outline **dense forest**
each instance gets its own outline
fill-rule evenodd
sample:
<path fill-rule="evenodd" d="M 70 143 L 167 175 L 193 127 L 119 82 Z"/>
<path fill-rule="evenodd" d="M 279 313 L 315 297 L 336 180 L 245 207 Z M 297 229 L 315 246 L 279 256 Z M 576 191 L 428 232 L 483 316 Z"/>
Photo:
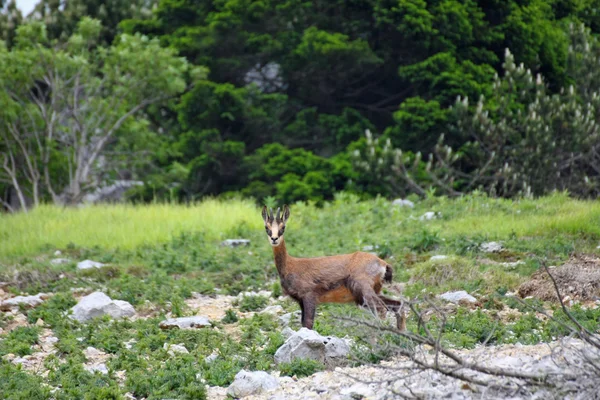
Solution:
<path fill-rule="evenodd" d="M 39 203 L 78 204 L 90 193 L 117 182 L 132 188 L 127 195 L 137 201 L 169 200 L 190 201 L 207 196 L 243 196 L 285 202 L 309 200 L 319 203 L 344 190 L 361 196 L 458 195 L 475 190 L 502 197 L 541 195 L 559 189 L 580 197 L 597 196 L 600 191 L 600 4 L 598 0 L 356 0 L 345 1 L 155 0 L 118 1 L 80 0 L 41 0 L 32 13 L 23 17 L 13 0 L 0 0 L 0 200 L 4 209 L 14 212 Z"/>

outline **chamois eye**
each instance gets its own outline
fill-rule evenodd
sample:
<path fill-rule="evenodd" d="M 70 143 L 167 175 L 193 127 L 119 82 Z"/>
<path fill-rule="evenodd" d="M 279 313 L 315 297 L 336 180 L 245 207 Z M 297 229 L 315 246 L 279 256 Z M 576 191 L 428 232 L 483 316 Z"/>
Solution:
<path fill-rule="evenodd" d="M 271 235 L 271 230 L 268 228 L 266 228 L 266 231 L 269 236 Z"/>
<path fill-rule="evenodd" d="M 280 233 L 279 231 L 280 235 L 283 235 L 285 230 L 285 228 L 281 228 Z"/>

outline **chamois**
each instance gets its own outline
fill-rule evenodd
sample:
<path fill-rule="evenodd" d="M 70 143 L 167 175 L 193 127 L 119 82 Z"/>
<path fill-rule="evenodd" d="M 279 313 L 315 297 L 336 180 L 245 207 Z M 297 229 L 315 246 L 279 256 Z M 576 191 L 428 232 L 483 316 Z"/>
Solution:
<path fill-rule="evenodd" d="M 261 210 L 269 242 L 273 248 L 275 263 L 284 292 L 300 304 L 302 315 L 302 327 L 313 329 L 316 307 L 320 303 L 345 303 L 354 302 L 360 306 L 365 306 L 383 318 L 388 309 L 396 314 L 398 330 L 405 330 L 405 316 L 401 310 L 403 303 L 380 294 L 384 282 L 392 282 L 392 267 L 383 260 L 369 253 L 357 252 L 349 254 L 311 258 L 299 258 L 290 256 L 287 252 L 283 236 L 290 213 L 289 207 L 285 204 L 281 215 L 278 207 L 275 217 L 271 208 L 269 213 L 266 206 Z"/>

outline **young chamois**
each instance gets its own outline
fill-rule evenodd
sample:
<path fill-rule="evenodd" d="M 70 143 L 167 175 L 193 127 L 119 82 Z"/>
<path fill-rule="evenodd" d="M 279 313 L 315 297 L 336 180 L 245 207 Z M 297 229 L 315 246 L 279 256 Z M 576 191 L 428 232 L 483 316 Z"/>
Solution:
<path fill-rule="evenodd" d="M 299 258 L 290 256 L 287 252 L 283 235 L 290 212 L 289 207 L 285 204 L 282 216 L 278 207 L 275 217 L 272 208 L 268 214 L 266 206 L 261 210 L 269 242 L 273 248 L 275 263 L 284 292 L 299 303 L 302 313 L 302 326 L 309 329 L 313 328 L 316 306 L 320 303 L 345 303 L 354 302 L 359 305 L 368 307 L 371 311 L 384 318 L 387 310 L 395 312 L 398 330 L 405 330 L 405 317 L 402 309 L 402 302 L 380 295 L 383 283 L 392 281 L 392 267 L 377 256 L 363 252 L 333 256 L 310 258 Z"/>

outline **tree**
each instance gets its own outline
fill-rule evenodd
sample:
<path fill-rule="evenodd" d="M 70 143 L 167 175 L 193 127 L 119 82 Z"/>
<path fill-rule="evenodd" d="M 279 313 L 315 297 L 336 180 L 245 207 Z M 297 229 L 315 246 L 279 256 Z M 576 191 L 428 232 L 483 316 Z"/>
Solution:
<path fill-rule="evenodd" d="M 504 76 L 495 78 L 491 97 L 481 96 L 475 107 L 470 107 L 468 97 L 460 98 L 449 111 L 454 115 L 455 129 L 467 135 L 466 141 L 454 148 L 446 143 L 443 134 L 427 160 L 422 160 L 420 153 L 413 155 L 393 147 L 388 140 L 382 147 L 380 140 L 368 139 L 368 149 L 355 154 L 355 166 L 367 174 L 380 179 L 386 179 L 396 192 L 413 191 L 423 196 L 429 187 L 433 187 L 440 193 L 452 196 L 478 189 L 493 195 L 506 197 L 540 195 L 556 190 L 565 191 L 578 196 L 598 196 L 600 192 L 600 75 L 597 66 L 600 62 L 600 41 L 582 25 L 571 25 L 569 35 L 569 51 L 566 72 L 574 83 L 553 94 L 546 80 L 539 74 L 535 75 L 522 64 L 517 65 L 513 54 L 507 50 L 504 65 Z"/>
<path fill-rule="evenodd" d="M 17 192 L 22 210 L 26 208 L 25 196 L 30 196 L 36 205 L 47 195 L 57 204 L 78 204 L 86 192 L 98 186 L 107 171 L 118 167 L 113 163 L 119 159 L 107 152 L 109 147 L 135 138 L 137 132 L 147 128 L 141 112 L 149 105 L 164 101 L 186 90 L 186 76 L 196 80 L 204 76 L 203 68 L 191 68 L 184 59 L 176 56 L 173 50 L 160 47 L 157 39 L 151 40 L 141 35 L 122 35 L 109 47 L 97 46 L 102 24 L 97 20 L 83 18 L 76 31 L 66 42 L 49 42 L 44 25 L 35 22 L 18 27 L 15 47 L 9 51 L 4 45 L 0 49 L 0 127 L 2 172 L 0 178 Z"/>
<path fill-rule="evenodd" d="M 17 27 L 22 23 L 23 19 L 21 11 L 17 7 L 15 0 L 4 1 L 6 0 L 0 0 L 0 39 L 6 42 L 9 47 L 12 46 L 15 36 Z"/>
<path fill-rule="evenodd" d="M 86 16 L 99 20 L 102 26 L 99 36 L 99 43 L 110 44 L 119 32 L 118 25 L 122 20 L 133 18 L 142 20 L 151 16 L 153 7 L 157 4 L 157 0 L 135 0 L 131 1 L 111 0 L 40 0 L 30 15 L 30 19 L 44 23 L 46 27 L 48 38 L 66 40 L 76 31 L 79 21 Z"/>

